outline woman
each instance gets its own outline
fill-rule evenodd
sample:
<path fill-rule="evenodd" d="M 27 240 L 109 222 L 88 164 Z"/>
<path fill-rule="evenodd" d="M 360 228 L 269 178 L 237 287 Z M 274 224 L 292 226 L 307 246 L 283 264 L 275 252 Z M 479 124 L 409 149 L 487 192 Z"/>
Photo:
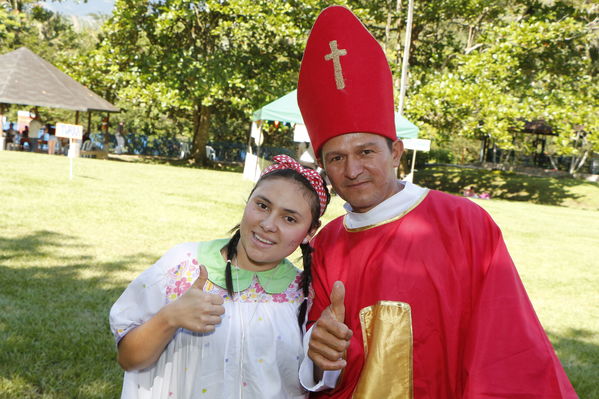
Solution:
<path fill-rule="evenodd" d="M 306 396 L 298 380 L 298 371 L 303 355 L 301 340 L 307 306 L 311 261 L 309 241 L 320 225 L 319 219 L 328 204 L 329 196 L 321 178 L 314 170 L 304 168 L 288 156 L 280 155 L 273 158 L 276 163 L 265 169 L 250 195 L 240 224 L 232 238 L 207 242 L 182 244 L 168 251 L 159 261 L 133 281 L 113 307 L 110 314 L 111 327 L 117 341 L 119 363 L 126 370 L 122 398 L 302 398 Z M 300 272 L 286 258 L 299 246 L 303 251 L 304 272 Z"/>

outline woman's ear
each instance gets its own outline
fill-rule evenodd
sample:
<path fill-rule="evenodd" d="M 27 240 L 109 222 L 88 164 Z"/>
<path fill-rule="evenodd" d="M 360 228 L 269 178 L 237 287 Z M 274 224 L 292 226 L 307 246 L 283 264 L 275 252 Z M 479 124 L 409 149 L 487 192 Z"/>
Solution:
<path fill-rule="evenodd" d="M 309 242 L 316 233 L 321 224 L 321 223 L 319 220 L 318 225 L 311 229 L 310 230 L 302 242 L 302 244 L 308 244 Z"/>

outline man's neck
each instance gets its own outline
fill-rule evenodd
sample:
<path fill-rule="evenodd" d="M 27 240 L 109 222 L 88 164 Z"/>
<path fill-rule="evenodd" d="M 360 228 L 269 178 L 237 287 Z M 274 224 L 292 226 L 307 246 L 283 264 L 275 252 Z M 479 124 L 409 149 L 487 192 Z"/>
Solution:
<path fill-rule="evenodd" d="M 397 192 L 368 211 L 363 213 L 359 213 L 354 211 L 350 204 L 346 203 L 344 207 L 347 213 L 344 218 L 344 225 L 349 230 L 370 228 L 395 219 L 402 216 L 408 212 L 421 202 L 427 194 L 428 190 L 405 181 L 397 181 L 397 184 L 402 187 Z"/>

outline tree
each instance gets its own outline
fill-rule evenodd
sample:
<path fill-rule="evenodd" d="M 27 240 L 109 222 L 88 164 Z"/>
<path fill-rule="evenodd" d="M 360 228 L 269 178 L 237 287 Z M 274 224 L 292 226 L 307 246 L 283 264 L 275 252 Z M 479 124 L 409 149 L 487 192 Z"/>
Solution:
<path fill-rule="evenodd" d="M 506 149 L 515 148 L 514 134 L 522 129 L 523 120 L 544 120 L 555 128 L 559 135 L 555 148 L 558 154 L 578 156 L 570 170 L 571 174 L 581 166 L 589 151 L 596 150 L 598 127 L 597 80 L 593 72 L 596 67 L 592 55 L 597 46 L 597 32 L 592 23 L 586 23 L 580 10 L 558 3 L 552 8 L 541 7 L 524 9 L 526 14 L 506 22 L 482 24 L 476 49 L 456 56 L 446 69 L 437 73 L 411 97 L 408 114 L 424 122 L 427 133 L 442 140 L 449 140 L 455 135 L 474 138 L 488 137 Z"/>
<path fill-rule="evenodd" d="M 151 110 L 165 111 L 167 115 L 178 118 L 185 113 L 191 122 L 192 156 L 199 163 L 206 163 L 205 145 L 208 139 L 211 120 L 215 118 L 215 109 L 245 109 L 246 114 L 266 101 L 291 89 L 295 84 L 304 43 L 300 38 L 308 31 L 305 26 L 306 16 L 320 11 L 320 2 L 292 2 L 280 0 L 195 1 L 183 0 L 150 1 L 144 0 L 127 1 L 127 5 L 117 0 L 114 17 L 105 24 L 105 35 L 98 52 L 118 78 L 117 89 L 120 100 L 127 99 Z"/>
<path fill-rule="evenodd" d="M 86 49 L 95 41 L 88 32 L 76 32 L 69 20 L 62 16 L 40 6 L 38 1 L 27 0 L 0 2 L 0 54 L 15 50 L 20 47 L 25 46 L 46 60 L 72 76 L 78 78 L 68 67 L 69 63 L 80 55 L 85 53 Z M 68 111 L 56 109 L 45 110 L 45 120 L 63 120 L 68 119 Z"/>

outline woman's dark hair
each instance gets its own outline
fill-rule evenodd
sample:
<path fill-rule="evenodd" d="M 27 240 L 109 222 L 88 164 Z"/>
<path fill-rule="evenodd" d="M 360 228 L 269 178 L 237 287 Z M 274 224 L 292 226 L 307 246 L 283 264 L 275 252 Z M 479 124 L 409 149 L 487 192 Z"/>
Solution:
<path fill-rule="evenodd" d="M 282 169 L 280 170 L 275 170 L 261 177 L 252 190 L 250 197 L 261 182 L 274 178 L 283 178 L 292 179 L 302 184 L 311 194 L 310 206 L 312 217 L 310 230 L 320 227 L 320 204 L 318 194 L 307 179 L 297 171 L 292 169 Z M 299 245 L 302 252 L 303 267 L 301 283 L 299 288 L 302 289 L 304 299 L 298 310 L 298 322 L 301 330 L 303 326 L 306 315 L 309 292 L 309 287 L 312 280 L 311 266 L 312 260 L 311 254 L 312 248 L 309 243 Z M 230 231 L 234 233 L 228 244 L 226 249 L 227 255 L 227 262 L 225 271 L 226 289 L 232 298 L 234 293 L 232 280 L 231 263 L 232 259 L 236 257 L 237 253 L 237 247 L 240 237 L 239 225 Z M 330 201 L 330 195 L 325 185 L 325 191 L 327 198 L 327 205 Z"/>

